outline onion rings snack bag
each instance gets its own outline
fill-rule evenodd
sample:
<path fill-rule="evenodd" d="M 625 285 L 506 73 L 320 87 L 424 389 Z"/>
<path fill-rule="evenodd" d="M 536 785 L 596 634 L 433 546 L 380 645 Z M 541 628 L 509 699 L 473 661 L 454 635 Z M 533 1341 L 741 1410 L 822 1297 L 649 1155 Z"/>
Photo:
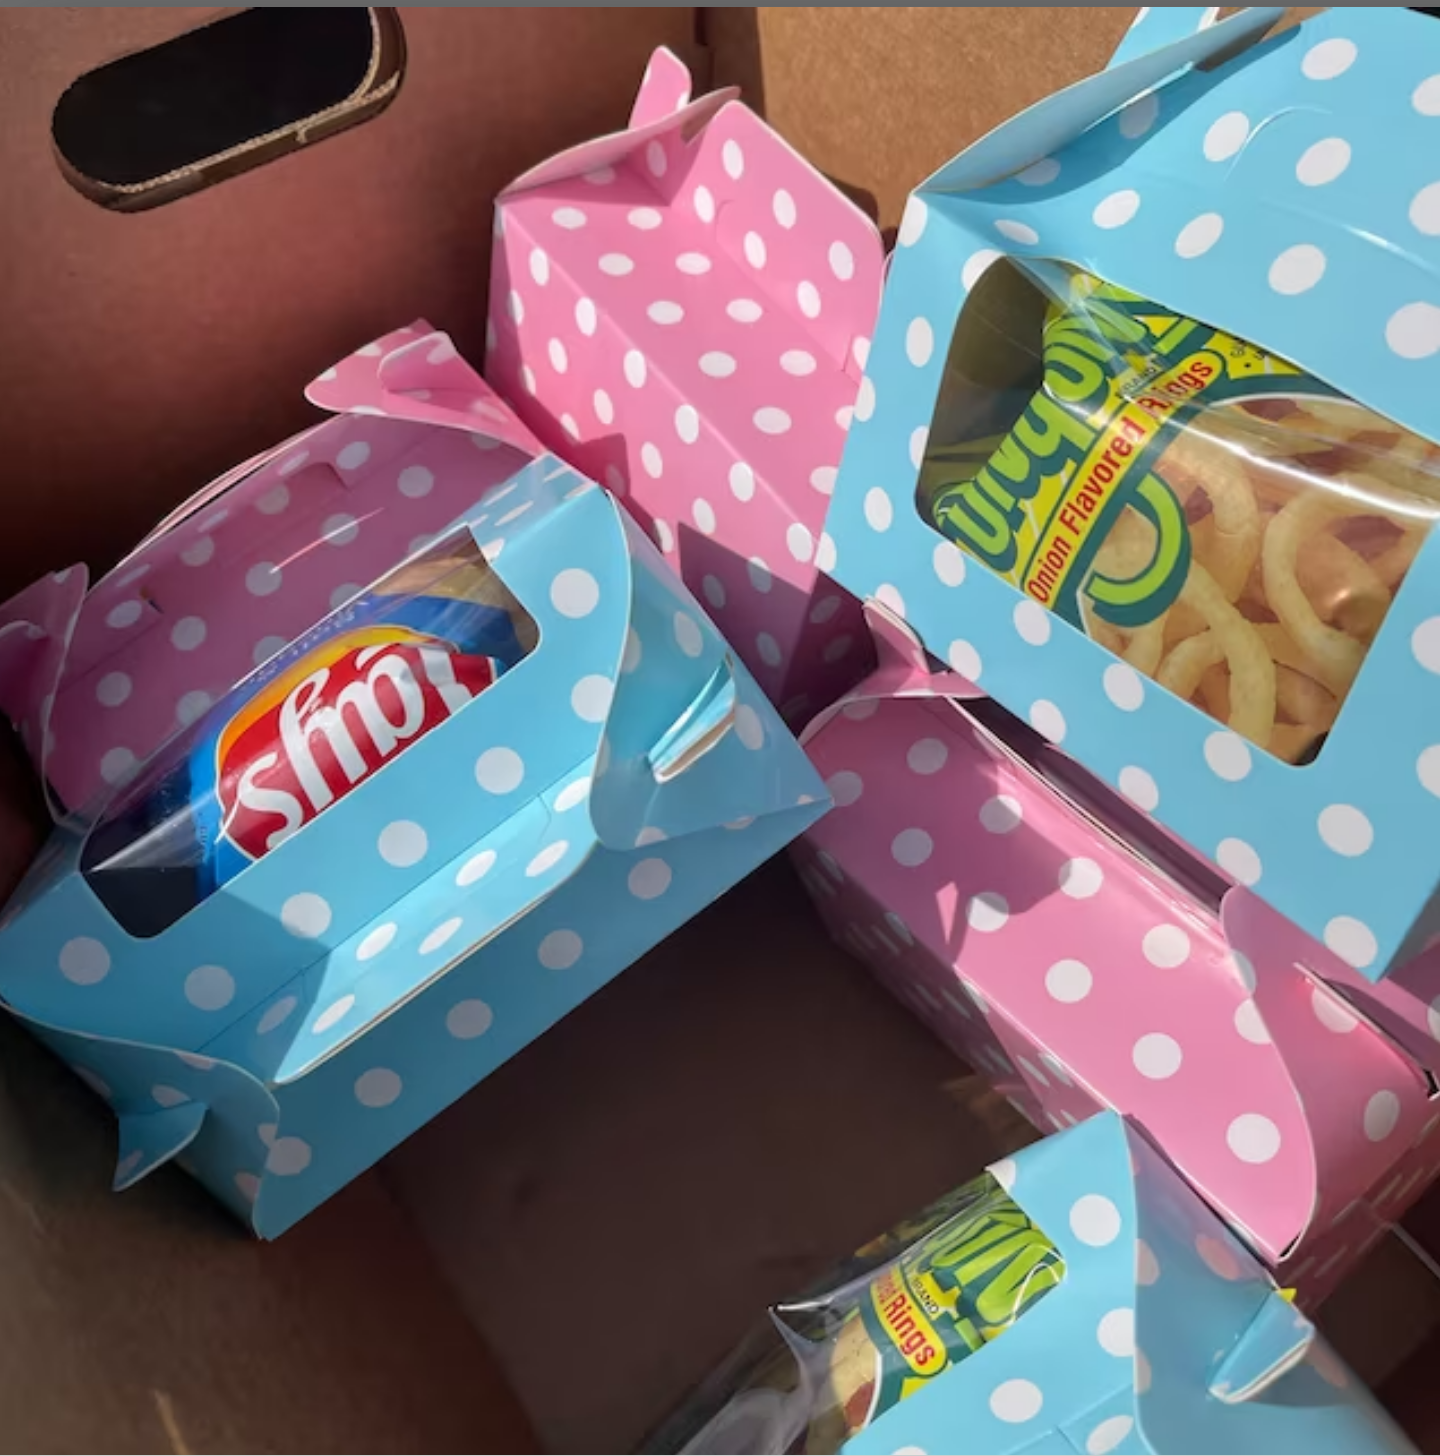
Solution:
<path fill-rule="evenodd" d="M 917 491 L 922 514 L 962 549 L 1141 672 L 1287 763 L 1309 762 L 1318 751 L 1440 506 L 1440 450 L 1272 354 L 1077 270 L 1029 260 L 1024 271 L 1005 263 L 987 272 L 972 300 L 972 327 L 986 329 L 992 348 L 951 351 Z"/>
<path fill-rule="evenodd" d="M 157 755 L 155 767 L 110 806 L 87 842 L 81 866 L 97 896 L 132 934 L 155 934 L 300 829 L 397 755 L 489 687 L 533 646 L 533 626 L 516 604 L 497 599 L 504 590 L 476 551 L 448 542 L 443 556 L 422 556 L 346 603 L 269 660 L 204 714 L 191 732 Z"/>
<path fill-rule="evenodd" d="M 1064 1277 L 1064 1260 L 1045 1235 L 987 1173 L 947 1195 L 906 1224 L 861 1249 L 813 1294 L 772 1307 L 769 1324 L 656 1437 L 653 1449 L 688 1452 L 834 1452 L 896 1405 L 1006 1330 Z"/>

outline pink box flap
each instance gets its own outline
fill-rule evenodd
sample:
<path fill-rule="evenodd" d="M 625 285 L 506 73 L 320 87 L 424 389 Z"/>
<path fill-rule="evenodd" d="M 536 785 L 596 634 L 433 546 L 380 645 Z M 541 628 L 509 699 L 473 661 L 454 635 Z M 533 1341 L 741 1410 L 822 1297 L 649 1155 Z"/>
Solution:
<path fill-rule="evenodd" d="M 448 525 L 543 448 L 440 333 L 422 321 L 366 345 L 312 382 L 307 396 L 337 416 L 229 471 L 172 514 L 80 602 L 84 580 L 38 583 L 4 610 L 29 613 L 43 668 L 0 654 L 0 691 L 20 699 L 22 732 L 43 775 L 70 811 L 97 801 L 263 661 Z"/>

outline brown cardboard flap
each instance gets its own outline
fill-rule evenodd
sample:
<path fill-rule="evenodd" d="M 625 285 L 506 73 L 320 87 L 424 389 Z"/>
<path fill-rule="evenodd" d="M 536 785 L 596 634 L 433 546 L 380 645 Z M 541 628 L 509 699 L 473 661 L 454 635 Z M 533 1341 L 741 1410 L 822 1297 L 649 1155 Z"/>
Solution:
<path fill-rule="evenodd" d="M 850 189 L 873 197 L 882 229 L 896 227 L 909 191 L 958 151 L 1022 109 L 1102 67 L 1135 16 L 1134 7 L 1082 8 L 1053 7 L 879 8 L 764 7 L 754 11 L 709 9 L 705 30 L 715 55 L 715 81 L 744 85 L 748 99 L 761 100 L 768 120 L 820 169 Z"/>
<path fill-rule="evenodd" d="M 871 206 L 883 229 L 897 227 L 908 193 L 943 163 L 1010 117 L 1052 93 L 1103 68 L 1137 13 L 1136 7 L 854 7 L 831 9 L 813 7 L 709 8 L 702 13 L 705 38 L 713 54 L 715 84 L 735 84 L 810 161 Z M 1286 24 L 1316 13 L 1316 7 L 1291 7 Z"/>
<path fill-rule="evenodd" d="M 0 365 L 0 458 L 8 517 L 0 542 L 0 599 L 42 571 L 82 558 L 99 567 L 114 559 L 172 505 L 230 464 L 306 424 L 313 416 L 299 394 L 306 379 L 386 328 L 423 316 L 450 332 L 466 357 L 482 362 L 492 197 L 515 174 L 563 147 L 623 124 L 646 59 L 658 43 L 694 56 L 694 12 L 688 8 L 539 10 L 414 8 L 401 12 L 409 58 L 398 99 L 372 121 L 202 192 L 142 214 L 109 213 L 74 190 L 59 172 L 49 133 L 51 111 L 66 86 L 84 71 L 216 16 L 206 8 L 0 11 L 0 186 L 0 314 L 6 326 Z"/>

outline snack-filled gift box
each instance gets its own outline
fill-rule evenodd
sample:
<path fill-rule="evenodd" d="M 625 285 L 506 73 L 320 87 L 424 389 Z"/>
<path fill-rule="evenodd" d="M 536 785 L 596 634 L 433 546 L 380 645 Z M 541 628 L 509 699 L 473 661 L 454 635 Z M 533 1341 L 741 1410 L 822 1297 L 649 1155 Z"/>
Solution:
<path fill-rule="evenodd" d="M 502 192 L 497 203 L 486 371 L 543 443 L 613 491 L 651 534 L 789 720 L 798 721 L 833 699 L 867 671 L 858 606 L 826 577 L 821 533 L 877 311 L 883 264 L 881 241 L 871 221 L 726 88 L 691 102 L 691 76 L 674 54 L 662 48 L 650 60 L 627 131 L 585 143 L 535 167 Z"/>
<path fill-rule="evenodd" d="M 1241 1245 L 1131 1125 L 1105 1112 L 1009 1157 L 858 1253 L 816 1291 L 772 1307 L 768 1324 L 657 1435 L 651 1449 L 691 1453 L 876 1452 L 1405 1452 L 1412 1448 L 1362 1385 Z"/>
<path fill-rule="evenodd" d="M 1212 25 L 1216 12 L 1153 8 L 1142 13 L 1113 68 L 1039 103 L 941 168 L 912 197 L 901 233 L 827 528 L 837 580 L 905 617 L 933 651 L 1372 980 L 1419 949 L 1436 927 L 1440 788 L 1440 544 L 1431 528 L 1440 504 L 1434 360 L 1440 345 L 1440 217 L 1429 159 L 1440 101 L 1440 26 L 1416 11 L 1335 9 L 1262 42 L 1278 10 L 1249 11 Z M 1200 16 L 1199 34 L 1164 43 Z"/>
<path fill-rule="evenodd" d="M 823 810 L 823 787 L 767 700 L 652 545 L 606 493 L 542 450 L 440 334 L 418 325 L 368 345 L 311 384 L 309 398 L 335 416 L 238 470 L 197 496 L 88 593 L 83 567 L 37 583 L 3 609 L 4 694 L 60 817 L 51 840 L 8 906 L 0 933 L 0 991 L 7 1006 L 114 1106 L 120 1125 L 119 1188 L 174 1156 L 263 1237 L 283 1231 L 775 851 Z"/>
<path fill-rule="evenodd" d="M 1342 970 L 1334 956 L 1242 886 L 1229 886 L 1197 857 L 954 674 L 934 673 L 904 630 L 875 613 L 883 668 L 805 732 L 804 741 L 837 806 L 793 848 L 804 880 L 828 926 L 948 1043 L 998 1086 L 1042 1129 L 1064 1127 L 1104 1106 L 1129 1115 L 1310 1308 L 1336 1285 L 1440 1170 L 1440 1112 L 1427 1071 L 1329 984 Z"/>

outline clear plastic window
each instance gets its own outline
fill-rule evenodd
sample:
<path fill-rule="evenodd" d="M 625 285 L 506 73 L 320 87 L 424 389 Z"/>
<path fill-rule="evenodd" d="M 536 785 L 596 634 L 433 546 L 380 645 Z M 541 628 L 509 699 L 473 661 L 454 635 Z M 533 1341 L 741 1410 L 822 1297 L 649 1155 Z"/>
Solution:
<path fill-rule="evenodd" d="M 167 743 L 105 811 L 87 838 L 80 869 L 98 897 L 128 934 L 156 935 L 246 867 L 282 843 L 439 724 L 463 708 L 536 647 L 537 627 L 485 560 L 466 531 L 443 539 L 340 607 L 237 685 L 196 723 Z"/>
<path fill-rule="evenodd" d="M 1288 763 L 1308 763 L 1319 751 L 1440 505 L 1440 448 L 1345 398 L 1282 359 L 1066 265 L 1004 261 L 988 268 L 971 295 L 954 334 L 919 481 L 917 503 L 923 519 L 1029 596 L 1180 697 Z"/>
<path fill-rule="evenodd" d="M 772 1307 L 768 1321 L 652 1439 L 647 1450 L 710 1453 L 835 1452 L 895 1405 L 1008 1329 L 1064 1278 L 1064 1260 L 1050 1240 L 987 1174 L 952 1192 L 906 1224 L 865 1246 L 810 1295 Z"/>

